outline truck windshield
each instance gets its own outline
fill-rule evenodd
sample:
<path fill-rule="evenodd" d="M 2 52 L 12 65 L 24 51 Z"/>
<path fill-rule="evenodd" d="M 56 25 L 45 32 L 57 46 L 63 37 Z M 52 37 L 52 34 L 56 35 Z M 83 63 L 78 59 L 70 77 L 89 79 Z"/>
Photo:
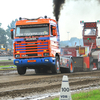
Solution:
<path fill-rule="evenodd" d="M 18 26 L 16 28 L 16 37 L 21 36 L 40 36 L 49 35 L 49 25 L 45 24 L 41 25 L 32 25 Z"/>
<path fill-rule="evenodd" d="M 85 29 L 84 34 L 85 35 L 96 35 L 96 29 Z"/>

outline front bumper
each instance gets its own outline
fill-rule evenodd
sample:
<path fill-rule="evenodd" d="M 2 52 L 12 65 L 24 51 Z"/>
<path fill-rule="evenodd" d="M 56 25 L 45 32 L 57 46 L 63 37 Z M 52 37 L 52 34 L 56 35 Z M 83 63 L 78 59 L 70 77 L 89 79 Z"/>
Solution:
<path fill-rule="evenodd" d="M 22 59 L 14 59 L 13 64 L 14 62 L 14 65 L 22 67 L 24 67 L 27 66 L 25 67 L 31 66 L 31 67 L 44 66 L 50 66 L 55 65 L 55 58 L 51 57 L 47 57 L 43 58 L 36 58 Z M 33 61 L 33 62 L 32 63 L 32 61 Z"/>

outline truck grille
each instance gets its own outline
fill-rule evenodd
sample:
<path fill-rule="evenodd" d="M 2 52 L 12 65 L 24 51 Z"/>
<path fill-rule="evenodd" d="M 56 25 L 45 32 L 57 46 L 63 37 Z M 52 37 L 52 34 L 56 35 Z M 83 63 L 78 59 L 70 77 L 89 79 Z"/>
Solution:
<path fill-rule="evenodd" d="M 48 42 L 50 41 L 46 40 L 38 40 L 36 41 L 22 41 L 18 42 L 20 41 L 14 43 L 14 55 L 18 55 L 19 53 L 20 57 L 20 58 L 24 58 L 35 57 L 41 57 L 39 56 L 43 57 L 43 54 L 44 52 L 47 53 L 49 52 L 48 46 Z"/>

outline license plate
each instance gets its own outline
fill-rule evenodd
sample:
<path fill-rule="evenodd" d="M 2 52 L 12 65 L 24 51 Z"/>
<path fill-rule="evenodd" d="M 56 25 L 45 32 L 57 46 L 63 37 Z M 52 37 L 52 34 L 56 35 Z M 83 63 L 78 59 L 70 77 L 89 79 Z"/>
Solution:
<path fill-rule="evenodd" d="M 36 60 L 29 60 L 26 62 L 36 62 Z"/>

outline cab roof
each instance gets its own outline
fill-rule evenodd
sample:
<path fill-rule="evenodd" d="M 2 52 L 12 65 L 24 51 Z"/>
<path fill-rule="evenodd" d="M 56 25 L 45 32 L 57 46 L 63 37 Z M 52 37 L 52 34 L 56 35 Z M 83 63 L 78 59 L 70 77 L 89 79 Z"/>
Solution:
<path fill-rule="evenodd" d="M 40 17 L 36 19 L 32 19 L 22 18 L 24 19 L 19 18 L 20 20 L 16 22 L 16 26 L 21 25 L 26 25 L 39 24 L 50 24 L 48 23 L 53 24 L 57 24 L 57 23 L 54 19 L 46 18 L 45 18 Z"/>

